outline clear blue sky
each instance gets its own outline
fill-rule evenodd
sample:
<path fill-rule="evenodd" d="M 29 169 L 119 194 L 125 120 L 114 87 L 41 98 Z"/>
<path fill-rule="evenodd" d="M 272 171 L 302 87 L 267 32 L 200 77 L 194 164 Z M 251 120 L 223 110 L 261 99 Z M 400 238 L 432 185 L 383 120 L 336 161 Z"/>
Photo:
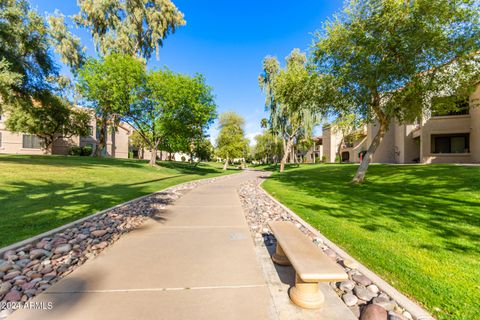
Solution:
<path fill-rule="evenodd" d="M 260 119 L 267 116 L 264 112 L 264 97 L 258 86 L 257 77 L 261 71 L 262 59 L 267 55 L 277 56 L 282 62 L 284 58 L 294 48 L 299 48 L 303 51 L 308 50 L 313 38 L 312 32 L 321 28 L 323 22 L 335 12 L 340 11 L 343 1 L 339 0 L 306 0 L 298 1 L 276 0 L 245 0 L 241 1 L 215 0 L 172 0 L 185 15 L 187 25 L 166 39 L 158 61 L 153 57 L 149 66 L 167 66 L 174 71 L 191 74 L 199 72 L 206 76 L 208 84 L 213 86 L 219 113 L 233 109 L 245 118 L 247 136 L 251 138 L 261 131 Z M 76 0 L 53 1 L 49 0 L 30 0 L 32 7 L 37 9 L 41 14 L 58 9 L 67 16 L 78 13 Z M 91 37 L 85 30 L 72 28 L 73 32 L 79 36 L 91 55 L 95 54 Z M 217 132 L 215 123 L 210 130 L 211 137 L 215 139 Z"/>

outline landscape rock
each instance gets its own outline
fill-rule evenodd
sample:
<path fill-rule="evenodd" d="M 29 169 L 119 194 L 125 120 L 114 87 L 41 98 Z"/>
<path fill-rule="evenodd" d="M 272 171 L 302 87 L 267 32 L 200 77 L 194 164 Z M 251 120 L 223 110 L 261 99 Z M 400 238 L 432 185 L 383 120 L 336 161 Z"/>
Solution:
<path fill-rule="evenodd" d="M 385 295 L 382 295 L 382 294 L 377 297 L 373 298 L 372 303 L 380 306 L 388 311 L 391 311 L 395 309 L 396 303 Z"/>
<path fill-rule="evenodd" d="M 35 249 L 30 251 L 30 259 L 33 260 L 45 256 L 49 255 L 50 252 L 44 249 Z"/>
<path fill-rule="evenodd" d="M 70 251 L 72 247 L 71 246 L 71 245 L 67 243 L 68 244 L 62 244 L 58 246 L 54 249 L 54 253 L 57 254 L 64 254 Z"/>
<path fill-rule="evenodd" d="M 340 283 L 339 288 L 340 289 L 345 292 L 347 291 L 351 291 L 353 290 L 355 286 L 355 282 L 351 280 L 347 280 Z"/>
<path fill-rule="evenodd" d="M 7 260 L 12 260 L 9 258 L 16 255 L 16 251 L 12 250 L 9 250 L 5 252 L 3 256 L 4 259 Z"/>
<path fill-rule="evenodd" d="M 404 316 L 398 313 L 391 311 L 389 311 L 388 314 L 388 320 L 407 320 Z"/>
<path fill-rule="evenodd" d="M 12 287 L 12 285 L 8 282 L 4 282 L 0 284 L 0 298 L 4 295 L 9 292 Z"/>
<path fill-rule="evenodd" d="M 6 272 L 11 269 L 13 268 L 14 264 L 11 262 L 4 262 L 4 263 L 0 265 L 0 272 Z"/>
<path fill-rule="evenodd" d="M 355 281 L 360 284 L 366 287 L 372 284 L 372 281 L 365 276 L 360 274 L 357 274 L 352 277 L 354 281 Z"/>
<path fill-rule="evenodd" d="M 107 230 L 94 230 L 96 231 L 92 231 L 91 234 L 94 237 L 100 237 L 104 236 L 107 232 Z"/>
<path fill-rule="evenodd" d="M 22 259 L 17 261 L 16 260 L 15 264 L 22 268 L 24 268 L 32 261 L 29 259 Z"/>
<path fill-rule="evenodd" d="M 355 286 L 353 291 L 358 298 L 365 301 L 369 301 L 373 298 L 372 293 L 369 292 L 366 288 L 366 287 L 360 285 L 356 285 L 358 286 Z"/>
<path fill-rule="evenodd" d="M 356 305 L 358 301 L 358 299 L 354 294 L 350 293 L 347 293 L 342 296 L 342 299 L 347 306 L 350 307 Z"/>
<path fill-rule="evenodd" d="M 15 290 L 13 289 L 6 294 L 4 298 L 5 301 L 20 301 L 22 297 L 22 293 L 17 290 Z"/>
<path fill-rule="evenodd" d="M 376 284 L 372 284 L 368 286 L 367 285 L 367 290 L 373 294 L 377 295 L 379 293 L 379 289 L 378 286 L 374 285 Z"/>
<path fill-rule="evenodd" d="M 361 314 L 360 320 L 387 320 L 387 311 L 378 305 L 372 304 L 366 306 L 363 310 Z"/>
<path fill-rule="evenodd" d="M 19 271 L 12 271 L 8 273 L 2 278 L 6 281 L 11 280 L 17 276 L 21 274 L 21 272 Z"/>

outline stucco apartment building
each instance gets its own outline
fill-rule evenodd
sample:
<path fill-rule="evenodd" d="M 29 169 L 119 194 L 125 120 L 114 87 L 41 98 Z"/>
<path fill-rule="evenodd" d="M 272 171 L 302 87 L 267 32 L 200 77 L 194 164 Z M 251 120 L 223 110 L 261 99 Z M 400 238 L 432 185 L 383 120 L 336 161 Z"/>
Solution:
<path fill-rule="evenodd" d="M 95 117 L 92 118 L 89 128 L 89 136 L 74 136 L 68 139 L 61 138 L 56 140 L 53 145 L 51 152 L 45 150 L 42 146 L 41 139 L 34 135 L 14 133 L 7 130 L 5 126 L 5 120 L 8 115 L 4 114 L 0 116 L 0 154 L 14 154 L 37 155 L 50 154 L 67 155 L 70 149 L 75 146 L 81 147 L 90 146 L 94 148 L 97 143 L 99 136 Z M 128 158 L 129 152 L 129 137 L 134 130 L 128 124 L 121 123 L 117 130 L 108 129 L 106 148 L 104 152 L 107 157 L 122 158 Z"/>
<path fill-rule="evenodd" d="M 480 84 L 464 103 L 460 111 L 448 113 L 434 113 L 415 124 L 404 124 L 392 123 L 389 130 L 378 147 L 373 157 L 373 162 L 382 163 L 480 163 L 480 108 L 478 104 L 480 100 Z M 364 135 L 352 143 L 342 145 L 340 152 L 343 162 L 359 162 L 362 154 L 367 150 L 379 128 L 375 123 L 369 123 L 364 130 Z M 341 137 L 329 124 L 323 127 L 323 154 L 325 162 L 335 162 Z"/>

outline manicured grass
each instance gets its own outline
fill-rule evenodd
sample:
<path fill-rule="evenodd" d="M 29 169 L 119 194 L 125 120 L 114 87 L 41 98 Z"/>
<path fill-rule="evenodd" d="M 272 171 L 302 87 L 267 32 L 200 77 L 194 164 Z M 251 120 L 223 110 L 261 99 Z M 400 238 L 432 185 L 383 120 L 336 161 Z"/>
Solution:
<path fill-rule="evenodd" d="M 137 160 L 99 159 L 87 157 L 39 156 L 14 156 L 0 155 L 0 247 L 13 243 L 49 230 L 111 206 L 187 181 L 237 172 L 232 170 L 223 173 L 220 165 L 213 163 L 202 163 L 195 167 L 187 163 L 162 162 L 158 168 L 149 167 L 146 162 Z"/>
<path fill-rule="evenodd" d="M 283 174 L 275 173 L 264 184 L 265 189 L 325 235 L 405 294 L 420 302 L 438 319 L 474 320 L 480 316 L 480 167 L 449 165 L 371 165 L 367 175 L 368 181 L 362 185 L 351 185 L 350 181 L 356 169 L 357 165 L 306 165 L 299 168 L 290 169 Z"/>

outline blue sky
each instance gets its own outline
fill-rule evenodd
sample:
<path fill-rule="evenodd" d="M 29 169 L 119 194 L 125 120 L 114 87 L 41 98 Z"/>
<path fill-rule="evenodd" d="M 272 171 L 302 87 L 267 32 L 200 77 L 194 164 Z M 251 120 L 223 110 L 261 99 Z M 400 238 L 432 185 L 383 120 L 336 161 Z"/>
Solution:
<path fill-rule="evenodd" d="M 304 0 L 300 1 L 274 0 L 244 0 L 240 1 L 216 0 L 174 0 L 175 5 L 185 14 L 187 25 L 178 29 L 176 33 L 166 38 L 158 62 L 154 56 L 148 65 L 152 67 L 167 66 L 174 71 L 191 74 L 199 72 L 205 75 L 208 83 L 213 87 L 219 112 L 234 110 L 246 119 L 246 132 L 249 139 L 261 132 L 260 121 L 266 115 L 264 111 L 264 97 L 258 86 L 257 78 L 261 70 L 262 59 L 268 55 L 276 56 L 283 62 L 284 57 L 294 48 L 299 48 L 303 51 L 308 50 L 312 42 L 314 31 L 320 29 L 324 21 L 340 10 L 343 2 L 339 0 Z M 53 1 L 49 0 L 30 0 L 32 7 L 37 9 L 41 14 L 58 9 L 67 16 L 78 13 L 76 0 Z M 94 55 L 93 41 L 87 31 L 73 27 L 70 29 L 82 39 L 88 54 Z M 209 130 L 212 140 L 217 136 L 217 123 Z"/>

